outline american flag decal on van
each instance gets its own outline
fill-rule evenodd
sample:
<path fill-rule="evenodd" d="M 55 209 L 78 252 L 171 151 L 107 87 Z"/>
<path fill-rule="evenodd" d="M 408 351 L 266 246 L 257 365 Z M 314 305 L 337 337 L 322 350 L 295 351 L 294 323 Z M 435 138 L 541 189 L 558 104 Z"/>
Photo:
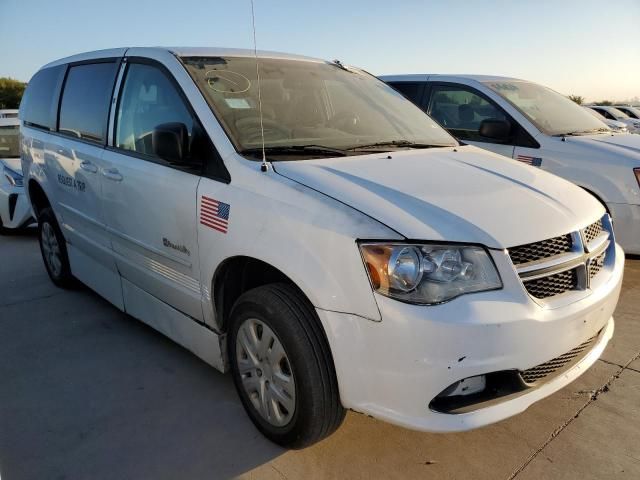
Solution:
<path fill-rule="evenodd" d="M 517 160 L 523 163 L 536 167 L 540 167 L 542 163 L 542 158 L 523 155 L 517 155 L 516 160 Z"/>
<path fill-rule="evenodd" d="M 226 234 L 227 233 L 230 214 L 230 205 L 203 195 L 201 198 L 200 215 L 200 223 L 205 226 Z"/>

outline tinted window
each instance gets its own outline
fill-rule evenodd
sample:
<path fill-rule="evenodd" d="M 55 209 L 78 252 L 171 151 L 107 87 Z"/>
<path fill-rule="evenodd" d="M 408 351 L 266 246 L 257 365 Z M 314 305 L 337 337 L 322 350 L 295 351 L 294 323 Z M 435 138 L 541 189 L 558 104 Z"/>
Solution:
<path fill-rule="evenodd" d="M 152 132 L 158 125 L 170 123 L 181 123 L 186 126 L 190 139 L 193 139 L 195 122 L 177 90 L 167 76 L 159 69 L 153 66 L 133 63 L 129 65 L 121 95 L 117 114 L 116 135 L 116 147 L 150 156 L 155 156 L 152 146 Z"/>
<path fill-rule="evenodd" d="M 390 85 L 401 93 L 408 99 L 417 105 L 420 105 L 421 101 L 422 94 L 423 88 L 422 84 L 413 82 L 397 82 L 393 83 L 389 83 Z"/>
<path fill-rule="evenodd" d="M 488 119 L 507 120 L 506 116 L 500 108 L 474 92 L 460 87 L 437 86 L 433 87 L 429 111 L 430 116 L 460 139 L 488 141 L 479 135 L 480 126 L 482 121 Z"/>
<path fill-rule="evenodd" d="M 57 85 L 63 70 L 63 66 L 58 66 L 45 69 L 39 71 L 33 76 L 28 85 L 22 99 L 20 107 L 20 113 L 22 120 L 32 125 L 49 129 L 55 129 L 55 108 L 54 104 L 55 100 Z"/>
<path fill-rule="evenodd" d="M 59 131 L 75 137 L 97 142 L 103 142 L 105 138 L 109 104 L 111 98 L 116 69 L 116 62 L 85 64 L 71 67 L 68 72 L 62 96 L 60 111 Z"/>

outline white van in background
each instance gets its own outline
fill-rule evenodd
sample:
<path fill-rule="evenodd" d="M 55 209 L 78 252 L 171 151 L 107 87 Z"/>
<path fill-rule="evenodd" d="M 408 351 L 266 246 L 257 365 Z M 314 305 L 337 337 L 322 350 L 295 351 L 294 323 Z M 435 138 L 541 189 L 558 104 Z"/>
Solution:
<path fill-rule="evenodd" d="M 415 74 L 386 76 L 380 77 L 410 99 L 461 141 L 492 151 L 561 176 L 582 187 L 597 197 L 612 215 L 618 240 L 627 253 L 640 254 L 640 135 L 612 133 L 605 125 L 571 100 L 548 88 L 534 83 L 512 78 L 476 75 L 445 75 Z"/>
<path fill-rule="evenodd" d="M 625 112 L 615 107 L 611 106 L 590 105 L 586 105 L 586 107 L 592 109 L 606 119 L 625 123 L 630 133 L 640 133 L 640 121 L 634 117 L 630 116 Z"/>
<path fill-rule="evenodd" d="M 586 106 L 581 107 L 592 116 L 606 124 L 613 132 L 620 133 L 629 133 L 627 124 L 623 122 L 619 122 L 619 121 L 608 119 L 603 116 L 599 113 L 592 109 Z"/>

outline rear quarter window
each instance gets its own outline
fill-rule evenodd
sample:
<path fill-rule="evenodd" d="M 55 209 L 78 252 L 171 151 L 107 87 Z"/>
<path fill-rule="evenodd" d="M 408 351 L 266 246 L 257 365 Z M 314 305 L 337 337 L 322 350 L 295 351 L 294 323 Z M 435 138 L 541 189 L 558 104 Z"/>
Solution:
<path fill-rule="evenodd" d="M 58 86 L 64 71 L 64 66 L 57 66 L 39 70 L 32 78 L 28 84 L 20 105 L 20 117 L 27 124 L 33 126 L 51 130 L 55 129 L 56 105 Z"/>
<path fill-rule="evenodd" d="M 59 124 L 59 132 L 77 138 L 94 142 L 101 143 L 105 141 L 110 100 L 112 95 L 117 66 L 115 61 L 71 66 L 67 74 L 61 100 Z"/>

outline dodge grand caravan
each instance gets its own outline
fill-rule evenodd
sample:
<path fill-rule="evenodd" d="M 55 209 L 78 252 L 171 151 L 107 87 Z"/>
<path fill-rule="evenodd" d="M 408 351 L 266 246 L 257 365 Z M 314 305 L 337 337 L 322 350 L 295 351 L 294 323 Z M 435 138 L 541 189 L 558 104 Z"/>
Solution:
<path fill-rule="evenodd" d="M 418 75 L 381 76 L 381 78 L 402 92 L 460 140 L 520 161 L 560 176 L 582 187 L 597 197 L 613 218 L 618 241 L 627 253 L 640 254 L 640 135 L 612 133 L 604 124 L 569 99 L 541 85 L 512 78 L 476 75 Z"/>
<path fill-rule="evenodd" d="M 324 438 L 339 426 L 348 408 L 409 428 L 438 432 L 464 431 L 506 419 L 571 382 L 597 360 L 612 335 L 623 270 L 623 256 L 603 206 L 583 190 L 555 176 L 457 141 L 404 97 L 366 72 L 340 63 L 274 53 L 225 49 L 131 48 L 87 53 L 46 64 L 30 81 L 21 107 L 22 159 L 29 199 L 37 216 L 42 257 L 53 283 L 65 288 L 77 278 L 125 312 L 153 326 L 221 371 L 230 370 L 244 407 L 257 428 L 276 443 L 299 448 Z"/>

